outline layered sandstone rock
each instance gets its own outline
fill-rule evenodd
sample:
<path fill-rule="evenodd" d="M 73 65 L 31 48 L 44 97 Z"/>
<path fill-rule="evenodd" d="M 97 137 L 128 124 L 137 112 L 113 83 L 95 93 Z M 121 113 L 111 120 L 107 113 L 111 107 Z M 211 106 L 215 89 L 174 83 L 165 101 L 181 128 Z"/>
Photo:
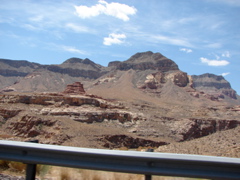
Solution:
<path fill-rule="evenodd" d="M 84 94 L 85 92 L 83 85 L 81 82 L 75 82 L 75 83 L 67 85 L 66 89 L 62 92 L 65 94 Z"/>
<path fill-rule="evenodd" d="M 5 119 L 11 118 L 15 116 L 20 112 L 22 111 L 19 109 L 10 109 L 0 108 L 0 116 L 1 116 Z"/>
<path fill-rule="evenodd" d="M 97 107 L 106 108 L 113 108 L 118 107 L 113 104 L 102 99 L 96 98 L 93 96 L 82 96 L 78 95 L 74 96 L 64 96 L 60 94 L 53 95 L 49 94 L 44 94 L 40 95 L 41 94 L 37 95 L 0 95 L 0 103 L 16 103 L 33 104 L 42 105 L 46 106 L 51 105 L 59 106 L 64 105 L 76 106 L 87 105 L 92 105 Z"/>

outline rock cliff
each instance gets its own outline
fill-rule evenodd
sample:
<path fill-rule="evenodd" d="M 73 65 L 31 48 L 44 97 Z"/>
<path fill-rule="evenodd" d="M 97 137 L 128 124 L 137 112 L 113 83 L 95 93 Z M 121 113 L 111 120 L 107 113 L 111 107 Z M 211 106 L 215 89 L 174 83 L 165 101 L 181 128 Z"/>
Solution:
<path fill-rule="evenodd" d="M 192 77 L 193 85 L 192 83 L 193 88 L 197 89 L 198 91 L 202 91 L 207 94 L 213 95 L 217 97 L 224 98 L 224 96 L 227 96 L 233 99 L 237 99 L 237 95 L 235 90 L 232 89 L 230 83 L 224 79 L 224 77 L 212 74 L 206 73 L 207 74 L 199 75 L 200 76 L 193 75 Z"/>

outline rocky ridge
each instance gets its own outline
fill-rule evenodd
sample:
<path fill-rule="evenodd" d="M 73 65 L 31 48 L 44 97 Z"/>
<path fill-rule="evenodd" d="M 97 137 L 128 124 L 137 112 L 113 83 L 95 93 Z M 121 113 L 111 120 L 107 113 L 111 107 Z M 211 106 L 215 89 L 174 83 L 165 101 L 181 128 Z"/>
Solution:
<path fill-rule="evenodd" d="M 130 69 L 137 70 L 142 70 L 142 71 L 150 69 L 154 70 L 158 70 L 162 72 L 170 71 L 175 70 L 179 70 L 177 64 L 171 60 L 163 56 L 162 54 L 158 53 L 154 53 L 150 51 L 146 51 L 148 52 L 138 53 L 136 54 L 131 57 L 127 60 L 123 62 L 115 62 L 111 63 L 110 61 L 109 65 L 110 67 L 114 67 L 118 70 L 122 70 L 125 71 Z"/>
<path fill-rule="evenodd" d="M 125 61 L 121 62 L 119 61 L 114 61 L 109 63 L 108 67 L 104 67 L 88 59 L 71 58 L 58 65 L 42 65 L 25 61 L 0 60 L 0 88 L 3 91 L 34 92 L 50 92 L 63 91 L 67 84 L 79 81 L 88 89 L 96 82 L 92 82 L 96 79 L 99 84 L 108 81 L 114 81 L 114 78 L 118 72 L 122 72 L 130 70 L 136 71 L 137 75 L 133 82 L 135 86 L 141 89 L 149 89 L 160 90 L 155 93 L 160 93 L 161 89 L 166 82 L 170 80 L 177 86 L 185 88 L 192 96 L 198 98 L 204 97 L 211 100 L 218 101 L 224 101 L 231 102 L 228 100 L 237 100 L 230 103 L 240 104 L 236 91 L 233 90 L 228 82 L 221 76 L 211 74 L 195 75 L 190 76 L 185 72 L 180 71 L 176 63 L 159 53 L 154 53 L 148 50 L 147 52 L 137 53 Z"/>

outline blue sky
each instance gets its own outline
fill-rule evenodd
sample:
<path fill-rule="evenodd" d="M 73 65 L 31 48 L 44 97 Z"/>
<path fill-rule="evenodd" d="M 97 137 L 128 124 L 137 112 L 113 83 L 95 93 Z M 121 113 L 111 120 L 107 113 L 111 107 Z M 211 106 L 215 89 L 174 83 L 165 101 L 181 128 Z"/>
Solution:
<path fill-rule="evenodd" d="M 107 66 L 110 61 L 120 60 L 121 61 L 126 60 L 135 53 L 147 51 L 159 52 L 176 62 L 181 70 L 191 75 L 197 75 L 205 73 L 212 73 L 218 75 L 222 75 L 231 83 L 232 87 L 240 94 L 240 85 L 239 81 L 240 73 L 240 0 L 122 0 L 43 0 L 39 1 L 35 0 L 0 0 L 0 58 L 19 60 L 26 60 L 43 64 L 59 64 L 71 57 L 88 58 L 96 63 Z"/>

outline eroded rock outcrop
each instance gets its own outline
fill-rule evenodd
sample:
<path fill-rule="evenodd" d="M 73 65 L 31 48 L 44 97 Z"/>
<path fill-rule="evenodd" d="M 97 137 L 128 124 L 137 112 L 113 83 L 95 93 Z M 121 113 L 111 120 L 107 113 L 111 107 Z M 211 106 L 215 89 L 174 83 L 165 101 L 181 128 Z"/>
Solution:
<path fill-rule="evenodd" d="M 67 85 L 66 89 L 62 92 L 65 94 L 84 94 L 85 92 L 83 85 L 81 82 L 75 82 L 75 83 Z"/>
<path fill-rule="evenodd" d="M 19 109 L 11 109 L 13 110 L 9 109 L 7 109 L 3 108 L 5 109 L 0 109 L 0 116 L 1 116 L 5 119 L 11 118 L 15 116 L 20 112 L 22 111 Z"/>
<path fill-rule="evenodd" d="M 53 120 L 41 118 L 36 116 L 24 115 L 17 121 L 14 121 L 8 124 L 6 131 L 8 131 L 13 137 L 17 137 L 21 139 L 21 140 L 25 140 L 38 139 L 40 143 L 49 144 L 55 144 L 60 145 L 71 138 L 72 137 L 68 135 L 63 133 L 63 128 L 61 122 L 57 120 Z"/>
<path fill-rule="evenodd" d="M 43 106 L 54 105 L 58 106 L 65 105 L 75 106 L 88 105 L 92 105 L 97 107 L 106 108 L 115 108 L 116 106 L 104 100 L 89 96 L 79 96 L 81 95 L 73 96 L 64 96 L 60 94 L 53 95 L 49 94 L 43 94 L 41 95 L 0 95 L 0 102 L 3 103 L 17 103 L 32 104 L 45 105 Z"/>
<path fill-rule="evenodd" d="M 170 80 L 171 81 L 176 85 L 180 87 L 184 87 L 188 85 L 189 81 L 189 79 L 187 73 L 180 71 L 175 71 L 170 73 L 166 73 L 158 71 L 158 72 L 150 74 L 147 75 L 144 84 L 140 86 L 140 89 L 147 89 L 145 88 L 153 89 L 157 89 L 162 87 L 162 83 L 163 84 Z"/>
<path fill-rule="evenodd" d="M 173 121 L 171 125 L 172 132 L 171 133 L 175 135 L 178 139 L 180 141 L 191 140 L 197 138 L 198 138 L 212 134 L 218 131 L 221 131 L 231 129 L 236 127 L 239 126 L 240 122 L 240 121 L 236 120 L 229 120 L 209 119 L 200 119 L 193 118 L 189 119 L 182 119 Z"/>
<path fill-rule="evenodd" d="M 98 139 L 103 142 L 104 142 L 104 144 L 103 146 L 107 148 L 119 148 L 123 147 L 130 148 L 147 147 L 158 147 L 160 146 L 170 144 L 166 142 L 159 142 L 145 139 L 139 138 L 134 138 L 130 136 L 124 135 L 106 135 L 101 138 Z"/>
<path fill-rule="evenodd" d="M 22 137 L 35 137 L 41 134 L 46 134 L 47 132 L 43 130 L 43 126 L 48 126 L 50 127 L 56 124 L 56 121 L 48 120 L 43 119 L 32 116 L 24 115 L 26 116 L 20 117 L 22 118 L 18 120 L 20 121 L 10 123 L 10 124 L 8 127 L 8 128 L 15 136 Z"/>
<path fill-rule="evenodd" d="M 143 118 L 143 115 L 139 113 L 132 113 L 130 112 L 117 109 L 102 110 L 102 109 L 91 107 L 87 108 L 79 108 L 69 107 L 67 108 L 43 108 L 40 113 L 43 115 L 62 116 L 68 116 L 72 119 L 79 122 L 90 123 L 96 122 L 100 122 L 112 120 L 117 121 L 121 123 L 125 123 L 127 122 L 134 123 L 138 120 Z"/>

